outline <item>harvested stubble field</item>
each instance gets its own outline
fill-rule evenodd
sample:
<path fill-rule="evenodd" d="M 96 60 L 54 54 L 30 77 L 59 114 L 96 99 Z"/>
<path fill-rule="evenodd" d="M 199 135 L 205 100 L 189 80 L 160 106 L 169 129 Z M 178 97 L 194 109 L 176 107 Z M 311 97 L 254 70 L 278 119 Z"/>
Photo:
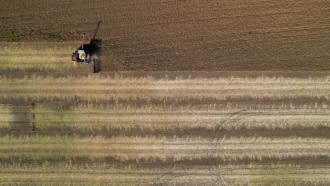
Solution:
<path fill-rule="evenodd" d="M 329 33 L 330 5 L 328 1 L 322 0 L 309 1 L 233 0 L 161 0 L 123 0 L 82 0 L 78 1 L 50 0 L 11 1 L 0 0 L 0 57 L 0 173 L 0 185 L 191 185 L 330 185 L 330 83 L 329 62 L 330 40 Z M 91 33 L 98 19 L 103 21 L 98 38 L 102 38 L 102 73 L 92 75 L 85 66 L 74 66 L 69 61 L 70 53 L 79 45 L 78 36 L 84 32 Z"/>
<path fill-rule="evenodd" d="M 0 91 L 0 182 L 4 185 L 118 185 L 174 185 L 190 184 L 203 185 L 263 185 L 267 184 L 284 185 L 330 185 L 330 72 L 160 72 L 102 72 L 98 74 L 91 74 L 83 68 L 71 65 L 64 56 L 71 51 L 71 43 L 65 48 L 60 48 L 62 43 L 33 42 L 13 43 L 2 42 L 0 52 L 8 62 L 1 66 Z M 50 59 L 54 59 L 56 63 L 43 62 L 44 57 L 40 53 L 45 53 Z M 24 56 L 28 56 L 22 66 L 20 59 Z"/>

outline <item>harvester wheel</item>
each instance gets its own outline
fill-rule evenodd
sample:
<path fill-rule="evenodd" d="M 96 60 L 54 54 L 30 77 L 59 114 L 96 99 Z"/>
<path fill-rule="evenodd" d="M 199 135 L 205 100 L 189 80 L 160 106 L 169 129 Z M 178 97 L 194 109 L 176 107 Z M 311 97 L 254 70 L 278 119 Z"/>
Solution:
<path fill-rule="evenodd" d="M 100 70 L 100 61 L 97 55 L 93 55 L 91 58 L 91 65 L 92 73 L 98 73 Z"/>

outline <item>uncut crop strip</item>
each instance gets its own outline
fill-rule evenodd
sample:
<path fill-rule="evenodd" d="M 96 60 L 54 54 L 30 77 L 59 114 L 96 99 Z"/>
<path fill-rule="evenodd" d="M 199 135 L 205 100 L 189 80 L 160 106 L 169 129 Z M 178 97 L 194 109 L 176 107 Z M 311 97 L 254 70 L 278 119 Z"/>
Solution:
<path fill-rule="evenodd" d="M 327 78 L 310 80 L 302 79 L 256 79 L 237 79 L 233 80 L 227 79 L 174 80 L 163 80 L 141 79 L 132 80 L 104 78 L 103 79 L 89 78 L 69 79 L 38 78 L 32 79 L 2 80 L 0 85 L 2 94 L 17 97 L 25 95 L 34 96 L 35 98 L 54 97 L 64 97 L 68 98 L 76 96 L 86 99 L 139 99 L 174 99 L 193 98 L 197 99 L 210 98 L 217 99 L 250 97 L 253 98 L 284 98 L 305 97 L 324 98 L 328 99 L 330 88 L 330 83 Z"/>
<path fill-rule="evenodd" d="M 70 61 L 69 55 L 72 49 L 73 50 L 75 46 L 71 43 L 67 42 L 61 43 L 52 43 L 42 42 L 38 43 L 32 42 L 21 43 L 9 42 L 0 42 L 0 55 L 2 56 L 1 60 L 1 64 L 0 71 L 15 71 L 24 70 L 28 71 L 32 70 L 62 70 L 60 71 L 72 69 L 72 65 Z"/>

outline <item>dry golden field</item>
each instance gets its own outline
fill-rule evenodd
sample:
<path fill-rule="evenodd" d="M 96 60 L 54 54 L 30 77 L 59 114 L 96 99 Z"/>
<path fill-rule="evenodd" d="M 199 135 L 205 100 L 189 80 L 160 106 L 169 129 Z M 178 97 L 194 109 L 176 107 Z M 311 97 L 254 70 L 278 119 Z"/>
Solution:
<path fill-rule="evenodd" d="M 72 49 L 69 42 L 67 48 L 60 48 L 61 43 L 8 43 L 4 42 L 0 44 L 4 63 L 0 68 L 1 75 L 0 82 L 0 184 L 6 185 L 206 185 L 330 185 L 330 103 L 329 99 L 330 85 L 330 74 L 326 72 L 255 72 L 251 71 L 241 72 L 202 72 L 165 72 L 157 71 L 151 72 L 127 71 L 92 74 L 85 67 L 71 65 L 66 56 Z M 54 63 L 47 61 L 41 54 L 46 54 Z"/>

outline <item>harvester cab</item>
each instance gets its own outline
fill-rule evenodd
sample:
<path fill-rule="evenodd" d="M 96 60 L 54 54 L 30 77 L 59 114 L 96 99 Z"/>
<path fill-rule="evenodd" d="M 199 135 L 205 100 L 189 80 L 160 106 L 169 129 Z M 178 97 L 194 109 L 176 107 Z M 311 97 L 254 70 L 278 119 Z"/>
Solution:
<path fill-rule="evenodd" d="M 81 46 L 74 51 L 71 56 L 72 62 L 75 64 L 90 64 L 93 73 L 96 73 L 100 71 L 100 60 L 99 60 L 101 40 L 97 39 L 96 40 L 96 35 L 99 29 L 99 27 L 101 23 L 101 21 L 99 21 L 96 28 L 95 32 L 92 38 L 88 44 L 85 43 L 86 36 L 85 32 L 82 37 L 82 42 Z"/>
<path fill-rule="evenodd" d="M 75 50 L 72 54 L 72 62 L 75 64 L 87 64 L 89 63 L 88 56 L 88 51 L 87 51 L 83 48 L 87 48 L 83 46 L 87 44 L 84 44 L 85 37 L 85 33 L 83 36 L 83 42 L 81 46 Z"/>

